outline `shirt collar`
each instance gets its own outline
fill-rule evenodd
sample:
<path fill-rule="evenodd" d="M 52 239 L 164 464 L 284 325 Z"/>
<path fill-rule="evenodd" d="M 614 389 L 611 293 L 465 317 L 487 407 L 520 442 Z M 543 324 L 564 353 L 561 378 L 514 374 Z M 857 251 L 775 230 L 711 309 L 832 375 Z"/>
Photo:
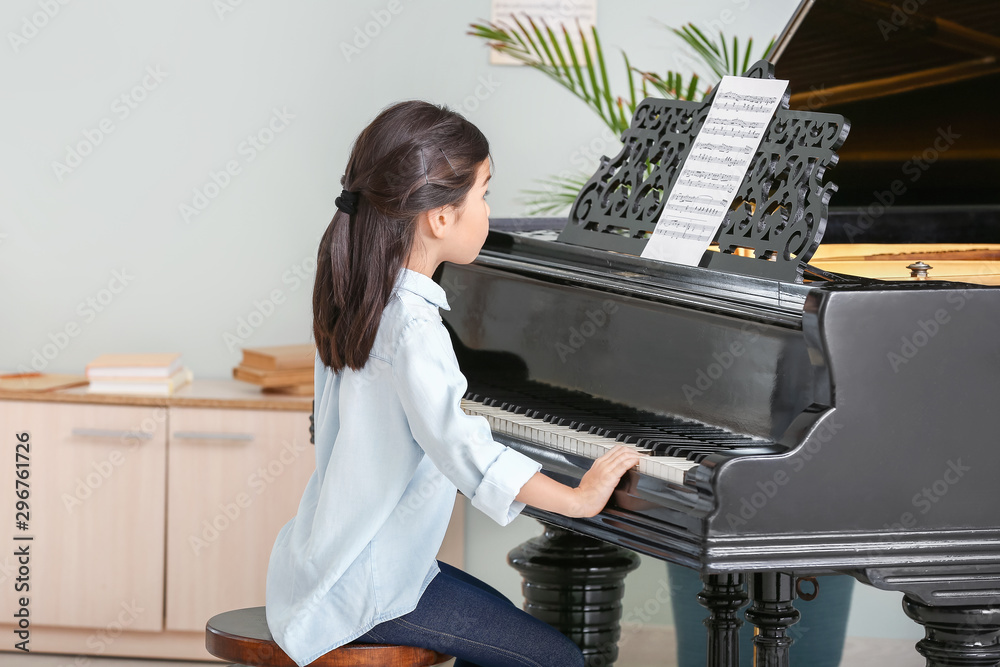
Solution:
<path fill-rule="evenodd" d="M 429 277 L 421 273 L 406 268 L 402 268 L 396 282 L 396 288 L 406 290 L 420 296 L 433 305 L 446 310 L 451 310 L 444 289 Z"/>

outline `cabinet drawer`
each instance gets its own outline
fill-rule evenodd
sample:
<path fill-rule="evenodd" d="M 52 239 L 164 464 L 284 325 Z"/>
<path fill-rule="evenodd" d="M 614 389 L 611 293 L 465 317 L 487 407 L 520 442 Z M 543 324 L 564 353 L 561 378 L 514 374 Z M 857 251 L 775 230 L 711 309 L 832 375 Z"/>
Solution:
<path fill-rule="evenodd" d="M 209 409 L 173 407 L 170 419 L 168 482 L 166 629 L 199 632 L 212 615 L 232 609 L 263 605 L 267 563 L 275 537 L 282 526 L 295 515 L 302 492 L 315 467 L 314 447 L 309 443 L 308 412 Z"/>
<path fill-rule="evenodd" d="M 29 597 L 32 624 L 92 628 L 121 627 L 128 630 L 162 630 L 165 511 L 165 452 L 167 412 L 165 408 L 16 401 L 0 401 L 0 428 L 7 439 L 20 430 L 30 432 L 30 469 L 29 528 L 21 534 L 31 535 Z M 14 521 L 14 458 L 12 446 L 0 469 L 0 517 Z M 15 603 L 13 594 L 0 596 L 0 614 L 11 619 Z M 0 566 L 4 572 L 12 571 L 12 554 Z"/>

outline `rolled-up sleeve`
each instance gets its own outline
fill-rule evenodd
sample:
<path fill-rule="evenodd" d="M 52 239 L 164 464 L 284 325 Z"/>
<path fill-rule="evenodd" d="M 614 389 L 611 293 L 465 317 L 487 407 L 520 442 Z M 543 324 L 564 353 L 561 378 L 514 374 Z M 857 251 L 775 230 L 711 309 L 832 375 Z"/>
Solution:
<path fill-rule="evenodd" d="M 506 525 L 520 513 L 525 505 L 515 499 L 522 486 L 541 468 L 540 464 L 526 456 L 493 440 L 486 418 L 467 415 L 460 407 L 468 383 L 459 368 L 449 336 L 441 321 L 412 320 L 401 333 L 392 362 L 394 384 L 415 440 L 438 468 L 476 507 L 501 525 Z"/>

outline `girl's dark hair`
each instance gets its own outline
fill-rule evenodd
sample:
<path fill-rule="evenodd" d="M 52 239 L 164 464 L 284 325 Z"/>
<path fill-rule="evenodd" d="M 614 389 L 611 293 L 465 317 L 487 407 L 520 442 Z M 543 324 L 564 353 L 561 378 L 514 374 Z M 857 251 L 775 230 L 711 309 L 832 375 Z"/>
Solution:
<path fill-rule="evenodd" d="M 318 352 L 324 364 L 339 373 L 345 366 L 358 371 L 367 363 L 383 311 L 391 296 L 395 281 L 412 248 L 418 214 L 446 205 L 460 205 L 475 182 L 478 165 L 489 158 L 489 143 L 477 127 L 452 110 L 420 101 L 406 101 L 384 109 L 356 139 L 341 183 L 345 190 L 359 194 L 356 212 L 351 217 L 339 209 L 334 215 L 320 243 L 313 297 L 313 330 Z"/>

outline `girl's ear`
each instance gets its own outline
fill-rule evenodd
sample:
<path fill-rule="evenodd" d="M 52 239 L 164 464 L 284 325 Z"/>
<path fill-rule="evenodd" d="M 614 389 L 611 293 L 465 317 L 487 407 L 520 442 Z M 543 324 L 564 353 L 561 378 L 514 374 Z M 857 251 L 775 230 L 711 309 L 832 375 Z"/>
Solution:
<path fill-rule="evenodd" d="M 442 239 L 447 233 L 455 220 L 455 207 L 448 205 L 432 209 L 420 214 L 419 224 L 424 227 L 429 235 L 436 239 Z"/>

